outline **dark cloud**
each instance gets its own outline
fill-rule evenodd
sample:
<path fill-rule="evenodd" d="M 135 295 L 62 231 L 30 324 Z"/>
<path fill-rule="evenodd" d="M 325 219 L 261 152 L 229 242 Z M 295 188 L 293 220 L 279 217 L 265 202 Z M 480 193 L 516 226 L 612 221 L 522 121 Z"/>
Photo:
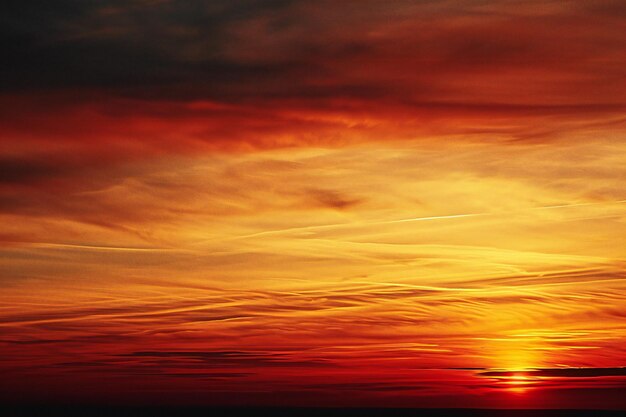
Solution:
<path fill-rule="evenodd" d="M 285 98 L 310 100 L 346 98 L 369 100 L 418 98 L 425 103 L 441 96 L 471 96 L 476 102 L 497 101 L 498 89 L 517 93 L 515 84 L 483 85 L 489 75 L 513 75 L 512 81 L 526 81 L 531 94 L 553 73 L 588 74 L 589 80 L 572 81 L 566 86 L 577 88 L 578 100 L 612 102 L 620 99 L 614 83 L 625 75 L 616 62 L 624 45 L 620 21 L 605 11 L 624 8 L 605 1 L 574 2 L 572 6 L 546 8 L 549 12 L 539 13 L 528 6 L 514 13 L 508 1 L 489 7 L 473 2 L 424 2 L 367 0 L 355 8 L 352 4 L 322 1 L 311 4 L 302 0 L 170 1 L 102 1 L 86 2 L 63 0 L 53 6 L 40 2 L 4 2 L 1 15 L 3 47 L 9 57 L 0 68 L 4 92 L 57 88 L 108 89 L 122 95 L 168 98 L 198 97 L 232 101 Z M 477 81 L 476 87 L 456 85 L 460 74 Z M 555 84 L 550 89 L 563 87 Z"/>
<path fill-rule="evenodd" d="M 544 368 L 518 372 L 506 371 L 491 371 L 479 372 L 478 375 L 486 377 L 509 377 L 523 375 L 533 377 L 549 377 L 572 378 L 598 377 L 619 376 L 626 376 L 626 367 L 618 367 L 616 368 Z"/>
<path fill-rule="evenodd" d="M 250 376 L 255 375 L 254 373 L 238 372 L 233 372 L 229 373 L 225 372 L 201 372 L 196 373 L 168 373 L 164 375 L 168 377 L 173 377 L 199 379 L 211 379 L 234 378 L 242 378 Z"/>
<path fill-rule="evenodd" d="M 395 392 L 419 390 L 428 388 L 427 386 L 416 384 L 417 385 L 403 384 L 399 384 L 387 382 L 355 382 L 351 383 L 333 383 L 310 385 L 303 386 L 304 389 L 342 391 L 362 391 L 385 392 Z"/>
<path fill-rule="evenodd" d="M 594 132 L 615 129 L 615 121 L 624 111 L 623 23 L 608 10 L 622 10 L 620 5 L 607 1 L 573 2 L 566 7 L 556 4 L 535 7 L 507 1 L 498 3 L 364 0 L 356 7 L 351 2 L 287 0 L 149 1 L 91 1 L 61 0 L 53 5 L 36 1 L 4 1 L 0 10 L 0 47 L 7 58 L 0 65 L 0 152 L 29 153 L 35 149 L 51 161 L 4 161 L 0 181 L 26 183 L 53 178 L 70 171 L 83 180 L 95 177 L 76 170 L 76 158 L 99 167 L 162 154 L 252 150 L 293 146 L 340 145 L 369 141 L 410 140 L 445 134 L 474 138 L 497 137 L 516 141 L 542 142 L 582 129 Z M 323 205 L 341 210 L 357 202 L 324 192 L 311 196 Z M 47 206 L 47 201 L 23 202 L 0 196 L 2 206 Z"/>
<path fill-rule="evenodd" d="M 0 183 L 21 183 L 35 181 L 56 176 L 65 172 L 65 167 L 47 163 L 44 161 L 38 161 L 25 159 L 4 157 L 0 157 Z"/>
<path fill-rule="evenodd" d="M 56 87 L 135 87 L 177 83 L 189 77 L 217 84 L 273 73 L 271 67 L 244 66 L 220 58 L 227 28 L 237 22 L 286 7 L 290 1 L 263 1 L 249 0 L 205 2 L 201 1 L 178 2 L 164 1 L 101 1 L 87 2 L 64 0 L 52 6 L 43 2 L 3 2 L 2 15 L 2 49 L 9 53 L 10 61 L 1 66 L 4 90 Z M 195 56 L 195 50 L 201 51 L 200 56 Z"/>
<path fill-rule="evenodd" d="M 98 361 L 78 361 L 57 363 L 50 367 L 77 372 L 93 372 L 95 367 L 99 372 L 124 372 L 132 374 L 149 375 L 167 377 L 176 377 L 194 379 L 212 379 L 235 378 L 243 378 L 256 374 L 249 372 L 220 372 L 208 371 L 202 367 L 186 366 L 180 364 L 172 363 L 172 369 L 165 367 L 161 367 L 159 363 L 135 363 L 131 364 L 127 363 L 122 364 L 113 360 L 102 360 Z M 173 370 L 188 370 L 191 372 L 177 372 Z"/>
<path fill-rule="evenodd" d="M 359 204 L 363 201 L 360 199 L 345 195 L 337 191 L 333 190 L 316 189 L 307 190 L 313 201 L 324 207 L 340 210 L 349 208 Z"/>
<path fill-rule="evenodd" d="M 309 367 L 324 367 L 335 366 L 332 362 L 322 359 L 303 360 L 291 358 L 287 355 L 279 353 L 270 353 L 239 351 L 210 351 L 206 352 L 186 351 L 138 351 L 125 356 L 140 358 L 165 358 L 169 360 L 161 363 L 163 365 L 170 364 L 182 360 L 197 360 L 203 362 L 204 366 L 217 367 Z"/>

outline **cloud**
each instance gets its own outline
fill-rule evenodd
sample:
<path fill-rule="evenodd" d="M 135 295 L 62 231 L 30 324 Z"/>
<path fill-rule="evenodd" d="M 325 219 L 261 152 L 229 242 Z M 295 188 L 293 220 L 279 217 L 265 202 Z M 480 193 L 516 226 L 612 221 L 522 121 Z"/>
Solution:
<path fill-rule="evenodd" d="M 370 87 L 384 95 L 398 92 L 398 82 L 409 76 L 413 82 L 412 91 L 428 91 L 439 71 L 475 75 L 476 71 L 511 70 L 524 73 L 521 63 L 527 65 L 528 71 L 566 69 L 574 71 L 588 71 L 598 56 L 613 57 L 620 45 L 616 15 L 606 15 L 604 2 L 576 3 L 569 7 L 551 4 L 536 8 L 522 6 L 512 13 L 510 1 L 495 5 L 482 5 L 471 2 L 441 3 L 399 1 L 391 4 L 369 0 L 356 13 L 350 5 L 324 1 L 313 4 L 301 1 L 215 1 L 210 5 L 200 1 L 147 3 L 93 2 L 86 5 L 64 0 L 53 10 L 47 7 L 28 8 L 10 4 L 4 15 L 4 33 L 14 52 L 11 64 L 3 68 L 7 88 L 43 87 L 48 86 L 77 87 L 91 86 L 144 91 L 157 87 L 172 88 L 189 79 L 200 88 L 187 88 L 188 93 L 234 98 L 255 96 L 262 92 L 268 95 L 319 95 L 328 90 L 334 98 L 338 94 L 360 95 Z M 617 76 L 620 72 L 608 62 L 604 74 Z M 38 71 L 44 61 L 47 65 L 45 72 Z M 577 25 L 578 32 L 563 30 Z M 394 66 L 399 62 L 406 63 L 404 68 Z"/>
<path fill-rule="evenodd" d="M 356 11 L 348 4 L 332 2 L 274 1 L 158 2 L 77 2 L 67 0 L 52 10 L 46 6 L 29 8 L 10 1 L 3 14 L 3 38 L 13 57 L 2 64 L 2 147 L 25 148 L 67 155 L 58 143 L 68 142 L 88 160 L 148 157 L 158 153 L 263 149 L 290 146 L 341 146 L 352 143 L 458 135 L 541 142 L 568 131 L 610 126 L 623 114 L 623 58 L 619 19 L 605 12 L 612 7 L 606 2 L 574 2 L 569 8 L 553 2 L 535 8 L 505 1 L 499 5 L 470 2 L 384 2 L 369 0 Z"/>
<path fill-rule="evenodd" d="M 347 391 L 355 391 L 366 392 L 370 391 L 375 392 L 391 392 L 414 391 L 418 391 L 427 388 L 426 386 L 415 384 L 417 385 L 403 385 L 390 383 L 370 382 L 355 382 L 353 383 L 329 383 L 305 386 L 304 389 L 309 389 L 326 391 L 335 390 L 340 392 Z"/>
<path fill-rule="evenodd" d="M 162 358 L 166 361 L 162 365 L 174 365 L 177 361 L 194 360 L 202 361 L 203 366 L 212 367 L 281 367 L 325 367 L 334 366 L 334 364 L 328 361 L 320 359 L 314 360 L 306 360 L 292 359 L 288 356 L 283 354 L 239 351 L 211 351 L 207 352 L 183 351 L 139 351 L 127 355 L 136 358 Z"/>
<path fill-rule="evenodd" d="M 351 404 L 371 398 L 385 405 L 421 405 L 461 398 L 464 404 L 511 405 L 502 388 L 507 369 L 528 369 L 538 377 L 555 375 L 546 385 L 533 382 L 532 389 L 558 390 L 577 383 L 590 389 L 622 375 L 623 345 L 626 174 L 623 4 L 612 1 L 417 1 L 245 0 L 185 1 L 59 0 L 53 5 L 5 0 L 0 8 L 0 44 L 9 58 L 0 62 L 0 328 L 0 370 L 11 382 L 8 392 L 64 398 L 86 393 L 104 399 L 187 395 L 199 401 L 298 391 L 314 401 L 329 394 Z"/>
<path fill-rule="evenodd" d="M 57 165 L 48 161 L 42 161 L 34 159 L 15 158 L 5 157 L 0 159 L 0 184 L 11 184 L 30 183 L 49 179 L 63 174 L 67 172 L 64 166 Z"/>
<path fill-rule="evenodd" d="M 478 375 L 486 377 L 510 377 L 518 375 L 522 375 L 532 377 L 544 377 L 567 378 L 580 378 L 599 377 L 622 376 L 626 376 L 626 368 L 622 367 L 616 368 L 545 368 L 521 371 L 522 372 L 502 371 L 491 371 L 479 372 Z"/>
<path fill-rule="evenodd" d="M 349 196 L 345 196 L 335 190 L 311 189 L 307 190 L 307 194 L 311 196 L 314 201 L 324 207 L 340 210 L 349 208 L 358 204 L 363 200 L 355 198 L 350 198 Z"/>

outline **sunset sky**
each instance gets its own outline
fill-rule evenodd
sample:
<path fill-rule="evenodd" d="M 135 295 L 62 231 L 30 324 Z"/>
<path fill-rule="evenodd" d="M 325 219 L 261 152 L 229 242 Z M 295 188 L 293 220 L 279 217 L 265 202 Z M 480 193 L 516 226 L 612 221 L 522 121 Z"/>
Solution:
<path fill-rule="evenodd" d="M 45 1 L 5 0 L 0 7 L 0 292 L 0 401 L 20 403 L 567 408 L 626 408 L 626 2 L 619 0 L 385 0 L 63 0 Z"/>

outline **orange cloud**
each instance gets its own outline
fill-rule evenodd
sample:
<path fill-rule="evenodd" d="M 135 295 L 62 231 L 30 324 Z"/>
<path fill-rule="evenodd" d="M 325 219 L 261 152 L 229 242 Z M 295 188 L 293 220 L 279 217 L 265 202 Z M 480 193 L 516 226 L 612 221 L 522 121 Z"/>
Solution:
<path fill-rule="evenodd" d="M 380 2 L 224 1 L 210 2 L 137 1 L 78 4 L 66 0 L 28 11 L 17 6 L 1 17 L 13 54 L 1 67 L 0 119 L 0 369 L 4 377 L 0 397 L 5 402 L 309 405 L 626 408 L 619 388 L 623 381 L 626 173 L 623 4 L 610 1 L 572 2 Z"/>

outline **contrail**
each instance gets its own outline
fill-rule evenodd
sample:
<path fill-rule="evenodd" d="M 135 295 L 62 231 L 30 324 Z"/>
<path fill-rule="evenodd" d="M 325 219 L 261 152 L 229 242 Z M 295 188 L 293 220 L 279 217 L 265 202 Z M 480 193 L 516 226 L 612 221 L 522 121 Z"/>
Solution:
<path fill-rule="evenodd" d="M 154 248 L 132 247 L 118 247 L 108 246 L 86 245 L 40 242 L 20 242 L 27 246 L 45 249 L 69 249 L 86 250 L 109 251 L 136 252 L 155 252 L 172 251 L 172 249 L 164 248 Z"/>
<path fill-rule="evenodd" d="M 410 218 L 384 221 L 360 222 L 317 225 L 290 228 L 258 232 L 252 234 L 234 237 L 234 239 L 239 239 L 286 233 L 330 229 L 328 230 L 350 227 L 356 227 L 372 225 L 378 225 L 402 223 L 426 221 L 449 220 L 453 219 L 479 217 L 484 216 L 496 216 L 506 214 L 513 214 L 533 210 L 546 210 L 587 206 L 615 204 L 625 204 L 626 200 L 618 200 L 616 201 L 582 203 L 576 203 L 546 206 L 533 207 L 517 210 L 497 212 L 456 214 L 450 215 L 431 216 Z"/>
<path fill-rule="evenodd" d="M 473 213 L 469 214 L 461 214 L 451 215 L 435 216 L 411 218 L 387 221 L 360 222 L 332 224 L 313 226 L 307 226 L 274 230 L 259 232 L 248 235 L 238 236 L 235 239 L 255 237 L 283 233 L 325 229 L 333 229 L 349 227 L 355 227 L 371 225 L 388 224 L 407 222 L 428 221 L 442 220 L 460 218 L 483 216 L 490 214 L 491 213 Z"/>
<path fill-rule="evenodd" d="M 577 203 L 557 205 L 537 207 L 531 209 L 533 210 L 539 210 L 554 209 L 574 207 L 587 206 L 601 205 L 612 204 L 621 204 L 626 203 L 626 200 L 619 200 L 615 201 L 599 202 L 581 203 Z"/>
<path fill-rule="evenodd" d="M 437 216 L 423 217 L 411 218 L 389 221 L 377 222 L 372 224 L 387 224 L 407 222 L 427 221 L 460 218 L 483 216 L 493 213 L 472 213 L 470 214 L 465 214 L 449 215 Z"/>

